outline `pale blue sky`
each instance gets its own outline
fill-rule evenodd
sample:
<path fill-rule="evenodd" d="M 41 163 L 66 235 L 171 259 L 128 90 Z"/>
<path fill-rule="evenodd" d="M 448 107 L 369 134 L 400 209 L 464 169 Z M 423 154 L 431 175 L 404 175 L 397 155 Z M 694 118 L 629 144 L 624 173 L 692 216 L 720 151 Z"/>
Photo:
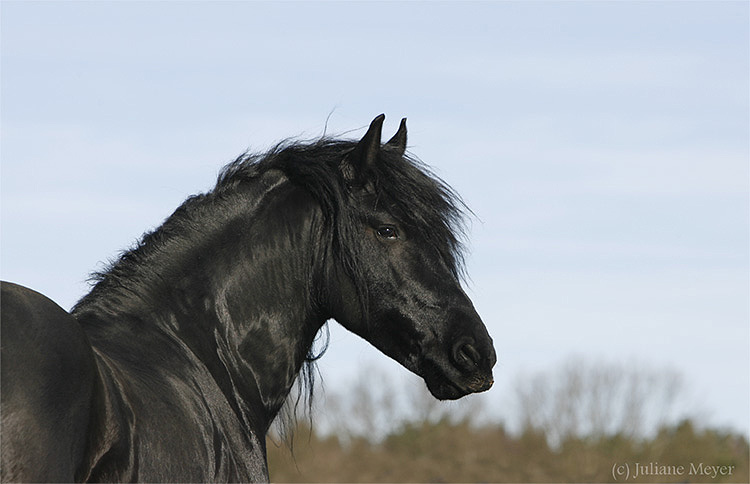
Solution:
<path fill-rule="evenodd" d="M 552 368 L 570 354 L 678 368 L 711 422 L 750 432 L 750 319 L 748 246 L 749 123 L 748 2 L 446 2 L 436 3 L 12 2 L 2 1 L 2 253 L 1 277 L 36 288 L 68 309 L 86 290 L 85 277 L 168 216 L 187 195 L 210 189 L 220 167 L 247 148 L 262 149 L 288 136 L 316 137 L 326 131 L 356 137 L 379 112 L 387 115 L 384 137 L 395 130 L 401 116 L 409 117 L 410 150 L 455 187 L 478 217 L 471 222 L 468 290 L 498 345 L 497 386 L 484 397 L 492 411 L 505 416 L 509 388 L 518 372 Z M 370 363 L 403 378 L 404 370 L 352 336 L 333 329 L 331 348 L 320 364 L 327 387 L 334 387 Z"/>

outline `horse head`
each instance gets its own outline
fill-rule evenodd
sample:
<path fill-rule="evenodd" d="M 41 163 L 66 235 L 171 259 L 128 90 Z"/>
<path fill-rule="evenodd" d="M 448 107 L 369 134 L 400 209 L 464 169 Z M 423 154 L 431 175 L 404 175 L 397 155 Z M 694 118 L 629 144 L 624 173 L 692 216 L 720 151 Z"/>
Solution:
<path fill-rule="evenodd" d="M 364 338 L 384 353 L 424 379 L 429 390 L 437 399 L 456 399 L 470 393 L 488 390 L 493 383 L 492 368 L 497 360 L 492 340 L 471 301 L 461 286 L 461 202 L 449 187 L 405 153 L 407 132 L 405 118 L 391 140 L 381 146 L 381 132 L 384 116 L 380 115 L 373 120 L 366 134 L 341 161 L 340 170 L 347 191 L 348 248 L 330 264 L 329 272 L 335 283 L 329 284 L 328 305 L 333 317 L 346 328 Z"/>

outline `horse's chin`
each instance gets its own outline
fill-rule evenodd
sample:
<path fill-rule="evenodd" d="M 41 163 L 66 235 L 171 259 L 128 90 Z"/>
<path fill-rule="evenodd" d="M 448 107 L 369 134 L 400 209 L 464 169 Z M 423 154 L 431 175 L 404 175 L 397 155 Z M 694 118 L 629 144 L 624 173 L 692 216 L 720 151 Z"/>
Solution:
<path fill-rule="evenodd" d="M 432 382 L 429 380 L 425 380 L 428 389 L 435 398 L 441 400 L 455 400 L 467 395 L 470 393 L 462 389 L 450 382 Z"/>
<path fill-rule="evenodd" d="M 423 376 L 425 382 L 428 389 L 433 396 L 440 400 L 454 400 L 459 399 L 469 394 L 483 392 L 488 390 L 492 387 L 494 380 L 491 372 L 488 376 L 477 375 L 473 375 L 469 377 L 443 375 L 432 373 Z"/>

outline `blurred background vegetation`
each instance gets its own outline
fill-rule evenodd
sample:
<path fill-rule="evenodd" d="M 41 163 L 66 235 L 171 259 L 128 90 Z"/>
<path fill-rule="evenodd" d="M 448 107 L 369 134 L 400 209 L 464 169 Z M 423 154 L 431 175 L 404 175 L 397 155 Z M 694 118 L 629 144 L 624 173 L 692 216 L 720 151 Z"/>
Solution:
<path fill-rule="evenodd" d="M 750 450 L 746 436 L 737 430 L 707 427 L 700 416 L 685 413 L 687 399 L 682 376 L 676 371 L 572 358 L 552 370 L 518 376 L 512 397 L 513 421 L 502 421 L 492 409 L 485 408 L 480 397 L 472 396 L 457 402 L 438 402 L 416 381 L 400 386 L 381 371 L 368 368 L 347 389 L 325 389 L 324 404 L 312 405 L 314 415 L 305 412 L 304 398 L 297 400 L 297 420 L 276 427 L 268 437 L 268 457 L 271 480 L 282 482 L 750 482 L 749 460 Z"/>

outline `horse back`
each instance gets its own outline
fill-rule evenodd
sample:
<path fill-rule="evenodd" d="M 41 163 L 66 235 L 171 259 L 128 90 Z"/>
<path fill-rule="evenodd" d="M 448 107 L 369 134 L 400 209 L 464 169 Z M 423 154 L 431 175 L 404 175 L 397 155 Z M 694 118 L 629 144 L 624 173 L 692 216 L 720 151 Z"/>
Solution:
<path fill-rule="evenodd" d="M 2 438 L 0 445 L 1 479 L 5 482 L 53 482 L 78 480 L 77 467 L 83 461 L 86 450 L 96 369 L 93 352 L 78 322 L 63 309 L 45 296 L 22 286 L 3 282 L 1 286 L 0 313 L 2 348 L 0 355 L 0 393 L 1 411 L 0 418 Z"/>

